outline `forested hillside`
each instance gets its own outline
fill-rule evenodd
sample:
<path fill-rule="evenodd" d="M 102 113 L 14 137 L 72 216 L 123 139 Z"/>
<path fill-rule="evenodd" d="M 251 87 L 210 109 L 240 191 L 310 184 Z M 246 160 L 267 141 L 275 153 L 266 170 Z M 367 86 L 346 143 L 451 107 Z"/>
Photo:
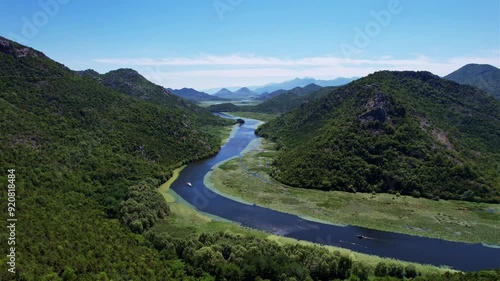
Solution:
<path fill-rule="evenodd" d="M 39 52 L 0 37 L 0 168 L 0 181 L 7 184 L 7 169 L 14 169 L 16 192 L 16 274 L 6 271 L 8 256 L 1 256 L 0 280 L 280 280 L 324 280 L 352 278 L 359 280 L 414 277 L 418 280 L 461 280 L 473 278 L 490 281 L 498 277 L 498 271 L 436 276 L 420 276 L 414 265 L 394 261 L 368 265 L 355 260 L 348 255 L 311 245 L 284 245 L 265 239 L 228 232 L 198 233 L 189 220 L 185 229 L 176 229 L 175 221 L 185 217 L 172 218 L 171 209 L 156 188 L 170 176 L 173 168 L 183 163 L 211 155 L 219 149 L 220 139 L 202 131 L 202 126 L 223 124 L 222 119 L 211 117 L 205 120 L 206 112 L 182 101 L 178 103 L 167 94 L 163 98 L 154 86 L 129 70 L 116 71 L 112 84 L 105 82 L 102 76 L 77 74 Z M 2 241 L 7 241 L 8 231 L 2 231 L 0 235 Z M 7 189 L 3 188 L 2 198 L 7 198 Z"/>
<path fill-rule="evenodd" d="M 225 121 L 176 97 L 167 97 L 170 102 L 160 102 L 162 98 L 147 91 L 151 83 L 132 84 L 121 88 L 126 94 L 110 89 L 90 77 L 81 77 L 60 64 L 49 59 L 42 53 L 0 37 L 0 154 L 1 180 L 7 184 L 7 169 L 15 169 L 19 223 L 17 244 L 19 280 L 40 280 L 45 275 L 54 273 L 58 275 L 76 273 L 85 280 L 98 280 L 99 272 L 106 272 L 110 276 L 130 279 L 134 276 L 147 276 L 152 271 L 163 272 L 166 266 L 157 253 L 118 223 L 121 217 L 137 234 L 152 226 L 156 220 L 168 214 L 169 209 L 155 188 L 162 182 L 169 178 L 174 167 L 217 153 L 221 140 L 204 132 L 201 125 L 222 125 Z M 139 98 L 127 96 L 127 88 L 144 89 L 145 97 L 158 98 L 157 102 L 144 101 Z M 138 190 L 145 194 L 154 193 L 136 199 Z M 2 274 L 11 274 L 3 269 Z M 5 266 L 5 255 L 1 260 Z"/>
<path fill-rule="evenodd" d="M 218 125 L 226 124 L 227 121 L 216 117 L 208 111 L 180 97 L 175 95 L 163 87 L 150 82 L 136 71 L 132 69 L 119 69 L 100 75 L 94 71 L 90 70 L 82 71 L 76 73 L 85 77 L 91 77 L 101 84 L 119 92 L 158 105 L 163 105 L 169 108 L 186 109 L 182 113 L 184 118 L 191 120 L 195 120 L 200 123 L 207 125 L 219 124 Z"/>
<path fill-rule="evenodd" d="M 328 95 L 316 101 L 310 102 L 280 117 L 265 124 L 256 131 L 258 135 L 275 140 L 280 148 L 274 163 L 272 176 L 282 182 L 294 186 L 327 190 L 337 190 L 369 192 L 391 192 L 433 198 L 456 199 L 499 202 L 500 175 L 499 171 L 500 155 L 500 103 L 476 88 L 461 85 L 440 78 L 427 72 L 395 72 L 381 71 L 336 89 L 330 89 Z"/>

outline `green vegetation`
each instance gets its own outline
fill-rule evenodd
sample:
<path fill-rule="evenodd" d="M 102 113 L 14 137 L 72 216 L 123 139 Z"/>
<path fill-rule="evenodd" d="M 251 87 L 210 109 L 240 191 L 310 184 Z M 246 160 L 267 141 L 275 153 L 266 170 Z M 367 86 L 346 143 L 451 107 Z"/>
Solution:
<path fill-rule="evenodd" d="M 252 107 L 246 107 L 243 111 L 250 111 L 267 113 L 274 114 L 284 113 L 301 106 L 302 105 L 311 101 L 313 101 L 329 93 L 329 92 L 336 87 L 326 87 L 310 93 L 304 94 L 293 90 L 285 92 L 261 103 Z"/>
<path fill-rule="evenodd" d="M 224 276 L 229 280 L 253 280 L 254 275 L 271 280 L 287 280 L 292 277 L 298 280 L 329 280 L 336 277 L 342 279 L 356 276 L 365 281 L 367 277 L 375 278 L 374 274 L 377 267 L 395 268 L 405 276 L 412 276 L 416 273 L 423 276 L 441 276 L 451 270 L 406 262 L 358 253 L 345 249 L 328 246 L 321 246 L 312 243 L 269 234 L 261 231 L 244 228 L 232 223 L 214 220 L 197 212 L 189 206 L 180 201 L 173 200 L 169 203 L 172 215 L 156 224 L 145 234 L 162 255 L 181 258 L 185 263 L 185 267 L 187 271 L 200 267 L 220 279 Z M 161 188 L 162 194 L 167 194 L 169 198 L 179 198 L 176 194 L 168 189 L 169 185 L 165 184 Z M 198 254 L 204 258 L 198 259 Z M 389 271 L 383 276 L 389 275 Z"/>
<path fill-rule="evenodd" d="M 7 183 L 7 169 L 15 169 L 17 223 L 16 228 L 16 275 L 7 272 L 7 256 L 1 256 L 0 280 L 260 280 L 325 280 L 335 278 L 358 278 L 364 280 L 373 275 L 377 266 L 379 275 L 406 276 L 425 275 L 419 278 L 454 279 L 470 276 L 459 273 L 442 274 L 448 270 L 374 258 L 375 262 L 361 262 L 362 255 L 299 243 L 286 244 L 282 238 L 271 239 L 246 234 L 246 230 L 232 224 L 215 222 L 175 202 L 175 194 L 161 196 L 156 190 L 169 188 L 160 184 L 179 172 L 173 169 L 187 163 L 214 154 L 220 147 L 220 137 L 207 133 L 211 126 L 225 125 L 229 122 L 213 116 L 204 110 L 163 92 L 163 88 L 149 83 L 129 69 L 113 72 L 110 81 L 89 71 L 84 75 L 71 71 L 39 52 L 0 37 L 0 171 L 0 182 Z M 483 272 L 484 279 L 498 276 L 500 272 Z M 6 241 L 8 233 L 0 232 L 1 241 Z M 2 198 L 6 198 L 7 189 L 2 189 Z"/>
<path fill-rule="evenodd" d="M 343 225 L 355 225 L 374 229 L 467 242 L 482 242 L 500 245 L 500 208 L 498 204 L 475 203 L 460 201 L 453 201 L 435 200 L 395 194 L 372 193 L 351 193 L 336 191 L 326 191 L 297 188 L 291 188 L 276 182 L 270 178 L 271 164 L 276 153 L 273 143 L 263 139 L 260 149 L 249 152 L 242 157 L 243 163 L 251 174 L 247 173 L 242 167 L 239 159 L 234 159 L 227 162 L 215 169 L 211 177 L 214 187 L 224 194 L 241 198 L 246 201 L 277 210 L 298 215 L 308 219 Z M 260 177 L 271 181 L 271 184 L 253 175 L 257 173 Z"/>
<path fill-rule="evenodd" d="M 305 104 L 261 126 L 255 133 L 276 142 L 279 150 L 272 164 L 271 176 L 281 182 L 296 187 L 326 190 L 337 190 L 353 192 L 384 192 L 396 194 L 421 196 L 426 198 L 477 201 L 500 203 L 500 176 L 498 163 L 500 163 L 500 103 L 480 90 L 442 79 L 427 72 L 397 72 L 381 71 L 353 82 L 348 85 L 330 90 L 329 94 L 317 100 Z"/>
<path fill-rule="evenodd" d="M 174 280 L 171 270 L 176 262 L 165 259 L 140 235 L 134 234 L 126 225 L 136 232 L 147 230 L 169 213 L 168 207 L 155 190 L 158 185 L 170 178 L 173 168 L 181 164 L 212 155 L 218 151 L 221 141 L 219 137 L 205 132 L 205 127 L 225 125 L 229 122 L 176 97 L 163 95 L 163 101 L 158 94 L 161 89 L 139 78 L 140 86 L 130 81 L 130 88 L 124 87 L 126 79 L 120 84 L 123 93 L 103 84 L 92 77 L 82 77 L 37 51 L 4 39 L 0 38 L 0 152 L 1 182 L 7 182 L 6 169 L 16 169 L 16 181 L 18 220 L 16 248 L 17 273 L 14 280 L 73 280 L 77 276 L 79 280 Z M 6 268 L 6 256 L 2 260 L 1 280 L 13 280 Z M 144 89 L 147 99 L 135 94 Z M 0 236 L 4 242 L 8 232 L 1 232 Z M 6 198 L 6 189 L 2 189 L 2 198 Z"/>
<path fill-rule="evenodd" d="M 204 131 L 212 135 L 219 136 L 220 136 L 221 141 L 220 146 L 224 145 L 226 143 L 235 127 L 233 126 L 206 126 L 205 128 L 204 126 Z"/>

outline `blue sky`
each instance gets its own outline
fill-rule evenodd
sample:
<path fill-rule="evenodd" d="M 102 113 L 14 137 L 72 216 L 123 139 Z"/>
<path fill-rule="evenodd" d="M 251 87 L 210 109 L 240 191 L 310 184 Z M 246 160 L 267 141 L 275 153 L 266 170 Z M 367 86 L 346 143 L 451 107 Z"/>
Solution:
<path fill-rule="evenodd" d="M 124 67 L 135 69 L 155 83 L 174 88 L 191 87 L 198 89 L 238 86 L 250 86 L 293 79 L 297 77 L 312 77 L 320 79 L 333 79 L 337 77 L 363 76 L 378 70 L 428 70 L 439 75 L 445 75 L 467 63 L 487 63 L 500 67 L 500 0 L 471 1 L 461 0 L 393 0 L 319 1 L 221 0 L 106 1 L 94 0 L 0 0 L 0 35 L 43 51 L 47 55 L 75 70 L 91 68 L 101 73 Z"/>

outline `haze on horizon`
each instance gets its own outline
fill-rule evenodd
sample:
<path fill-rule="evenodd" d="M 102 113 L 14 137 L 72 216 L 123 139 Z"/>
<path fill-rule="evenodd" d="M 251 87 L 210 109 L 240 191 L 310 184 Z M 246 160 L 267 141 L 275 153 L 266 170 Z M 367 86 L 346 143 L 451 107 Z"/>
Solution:
<path fill-rule="evenodd" d="M 25 2 L 0 2 L 0 17 L 1 35 L 45 52 L 50 57 L 75 70 L 92 69 L 102 73 L 119 68 L 133 68 L 155 83 L 172 88 L 188 87 L 198 89 L 244 86 L 253 86 L 305 77 L 320 79 L 334 79 L 338 77 L 361 77 L 378 70 L 427 70 L 443 76 L 469 63 L 483 63 L 500 67 L 500 0 L 486 0 L 479 3 L 471 1 L 452 1 L 368 0 L 347 2 L 321 1 L 310 2 L 295 0 L 285 2 L 277 1 L 214 0 L 191 3 L 184 1 L 164 1 L 142 6 L 138 1 L 99 1 L 42 0 Z"/>

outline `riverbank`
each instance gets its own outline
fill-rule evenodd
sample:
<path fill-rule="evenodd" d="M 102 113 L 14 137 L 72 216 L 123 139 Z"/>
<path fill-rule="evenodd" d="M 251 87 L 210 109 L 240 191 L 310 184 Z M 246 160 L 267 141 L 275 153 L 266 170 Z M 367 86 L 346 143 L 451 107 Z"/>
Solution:
<path fill-rule="evenodd" d="M 363 264 L 367 266 L 372 274 L 376 266 L 381 262 L 388 264 L 394 264 L 398 266 L 405 267 L 412 264 L 421 275 L 443 274 L 446 272 L 457 272 L 448 268 L 442 268 L 434 266 L 401 261 L 388 258 L 382 258 L 377 256 L 358 253 L 347 249 L 330 246 L 326 246 L 271 234 L 266 232 L 249 228 L 243 227 L 235 223 L 225 221 L 221 221 L 216 218 L 208 216 L 206 214 L 199 212 L 180 198 L 174 191 L 170 190 L 170 185 L 176 180 L 183 168 L 182 167 L 173 172 L 173 177 L 158 189 L 167 201 L 171 210 L 171 215 L 164 220 L 157 222 L 150 231 L 156 233 L 166 233 L 173 237 L 178 237 L 184 239 L 195 238 L 203 233 L 208 234 L 212 234 L 223 233 L 242 240 L 249 241 L 263 239 L 275 242 L 280 245 L 293 245 L 298 244 L 324 248 L 331 252 L 338 252 L 343 255 L 349 256 L 352 260 Z"/>
<path fill-rule="evenodd" d="M 257 149 L 246 154 L 241 159 L 233 159 L 216 168 L 212 174 L 211 180 L 215 188 L 221 192 L 264 207 L 301 216 L 305 216 L 336 224 L 346 224 L 387 231 L 434 238 L 439 238 L 454 241 L 500 245 L 500 205 L 477 203 L 458 201 L 437 201 L 421 198 L 383 194 L 350 193 L 333 191 L 327 192 L 316 190 L 287 187 L 272 180 L 269 175 L 271 162 L 275 153 L 274 144 L 266 140 L 262 140 L 261 146 Z M 247 171 L 241 166 L 246 166 Z"/>
<path fill-rule="evenodd" d="M 294 245 L 298 244 L 324 248 L 332 252 L 338 252 L 349 257 L 353 260 L 366 265 L 373 276 L 374 268 L 381 262 L 388 264 L 394 264 L 398 266 L 405 267 L 412 264 L 420 275 L 425 275 L 437 274 L 441 275 L 447 272 L 456 272 L 448 268 L 442 268 L 430 265 L 407 262 L 365 254 L 358 253 L 347 249 L 330 246 L 326 246 L 313 243 L 275 235 L 262 231 L 240 226 L 239 224 L 221 219 L 198 211 L 192 206 L 185 201 L 170 188 L 171 184 L 177 179 L 182 171 L 187 166 L 183 166 L 173 171 L 173 175 L 167 182 L 160 186 L 158 190 L 168 203 L 172 214 L 164 220 L 158 221 L 150 231 L 159 234 L 164 233 L 170 236 L 184 239 L 195 238 L 199 237 L 202 233 L 211 234 L 224 233 L 248 241 L 255 241 L 258 239 L 264 239 L 275 242 L 280 245 Z"/>

